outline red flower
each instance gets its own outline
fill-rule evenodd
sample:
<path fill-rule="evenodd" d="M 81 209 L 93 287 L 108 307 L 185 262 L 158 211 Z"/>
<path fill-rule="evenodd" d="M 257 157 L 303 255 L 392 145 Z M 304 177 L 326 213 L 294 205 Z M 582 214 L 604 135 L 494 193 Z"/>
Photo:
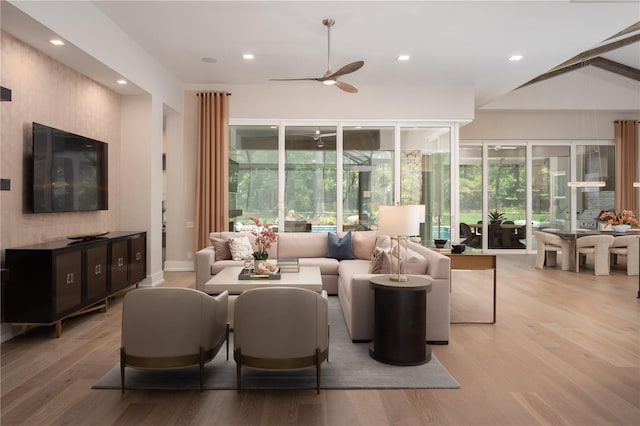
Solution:
<path fill-rule="evenodd" d="M 622 225 L 624 224 L 634 226 L 638 226 L 639 224 L 638 220 L 637 220 L 633 211 L 627 210 L 623 210 L 619 212 L 615 210 L 603 212 L 600 216 L 600 220 L 605 221 L 605 226 L 612 225 Z"/>
<path fill-rule="evenodd" d="M 268 258 L 268 253 L 267 251 L 277 239 L 278 235 L 271 228 L 272 224 L 263 224 L 257 217 L 249 217 L 256 227 L 251 233 L 255 236 L 255 243 L 258 249 L 253 253 L 253 257 L 257 260 L 264 260 Z"/>

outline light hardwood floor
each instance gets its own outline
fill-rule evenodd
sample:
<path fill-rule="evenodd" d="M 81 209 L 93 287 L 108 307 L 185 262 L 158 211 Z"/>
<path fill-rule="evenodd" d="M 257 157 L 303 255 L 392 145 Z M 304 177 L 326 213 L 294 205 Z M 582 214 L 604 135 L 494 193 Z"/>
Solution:
<path fill-rule="evenodd" d="M 606 277 L 595 277 L 590 269 L 578 274 L 557 269 L 535 270 L 532 255 L 499 255 L 498 262 L 497 324 L 493 325 L 452 325 L 450 345 L 433 347 L 433 351 L 462 386 L 459 390 L 322 390 L 319 396 L 312 390 L 270 391 L 234 391 L 177 392 L 127 391 L 123 397 L 118 390 L 92 390 L 91 386 L 118 361 L 122 298 L 114 298 L 107 313 L 94 313 L 65 321 L 61 338 L 54 338 L 52 329 L 40 328 L 2 344 L 1 392 L 1 425 L 156 425 L 173 424 L 214 425 L 412 425 L 435 424 L 462 425 L 640 425 L 640 301 L 637 297 L 638 277 L 629 277 L 619 270 Z M 490 280 L 481 272 L 455 272 L 452 292 L 452 317 L 459 319 L 490 319 Z M 193 286 L 194 273 L 165 273 L 166 286 Z"/>

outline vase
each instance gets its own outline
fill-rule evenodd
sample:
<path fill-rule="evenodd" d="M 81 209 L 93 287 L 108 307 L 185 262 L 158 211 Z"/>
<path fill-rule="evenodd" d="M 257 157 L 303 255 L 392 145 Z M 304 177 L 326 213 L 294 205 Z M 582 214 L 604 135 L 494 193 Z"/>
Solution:
<path fill-rule="evenodd" d="M 612 227 L 614 232 L 623 233 L 627 232 L 631 227 L 631 226 L 626 224 L 622 224 L 620 225 L 613 225 Z"/>
<path fill-rule="evenodd" d="M 265 259 L 258 259 L 254 260 L 254 271 L 258 272 L 259 271 L 260 271 L 259 265 L 264 264 L 262 263 L 267 263 L 269 262 Z"/>

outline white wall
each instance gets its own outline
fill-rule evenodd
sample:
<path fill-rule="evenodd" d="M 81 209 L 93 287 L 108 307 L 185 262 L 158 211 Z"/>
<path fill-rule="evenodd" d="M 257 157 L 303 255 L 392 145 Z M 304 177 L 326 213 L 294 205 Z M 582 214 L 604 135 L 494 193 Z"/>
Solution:
<path fill-rule="evenodd" d="M 460 129 L 460 140 L 582 140 L 614 140 L 614 120 L 640 120 L 640 111 L 506 111 L 482 111 L 477 112 L 475 120 Z"/>
<path fill-rule="evenodd" d="M 188 86 L 187 90 L 210 90 L 227 91 L 232 93 L 230 104 L 230 118 L 235 119 L 247 118 L 254 119 L 268 118 L 285 119 L 345 119 L 406 120 L 468 121 L 474 118 L 474 94 L 472 86 L 436 84 L 416 87 L 372 86 L 358 87 L 358 94 L 349 94 L 338 89 L 320 84 L 301 84 L 293 82 L 286 85 L 248 85 Z"/>
<path fill-rule="evenodd" d="M 140 95 L 138 96 L 123 96 L 122 101 L 122 113 L 121 117 L 122 129 L 122 144 L 127 148 L 121 159 L 119 175 L 121 189 L 120 216 L 121 231 L 147 231 L 147 279 L 141 285 L 154 285 L 162 280 L 162 175 L 162 126 L 163 106 L 150 95 Z"/>

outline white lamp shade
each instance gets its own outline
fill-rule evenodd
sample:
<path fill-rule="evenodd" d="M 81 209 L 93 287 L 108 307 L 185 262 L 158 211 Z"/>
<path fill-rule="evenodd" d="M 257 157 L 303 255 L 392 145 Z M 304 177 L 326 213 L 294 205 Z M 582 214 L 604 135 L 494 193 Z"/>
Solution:
<path fill-rule="evenodd" d="M 426 217 L 426 212 L 425 205 L 411 205 L 409 206 L 418 209 L 419 215 L 419 223 L 425 223 Z"/>
<path fill-rule="evenodd" d="M 410 236 L 419 234 L 420 214 L 418 206 L 403 206 L 398 205 L 394 206 L 379 206 L 379 232 L 383 234 L 395 236 Z"/>

